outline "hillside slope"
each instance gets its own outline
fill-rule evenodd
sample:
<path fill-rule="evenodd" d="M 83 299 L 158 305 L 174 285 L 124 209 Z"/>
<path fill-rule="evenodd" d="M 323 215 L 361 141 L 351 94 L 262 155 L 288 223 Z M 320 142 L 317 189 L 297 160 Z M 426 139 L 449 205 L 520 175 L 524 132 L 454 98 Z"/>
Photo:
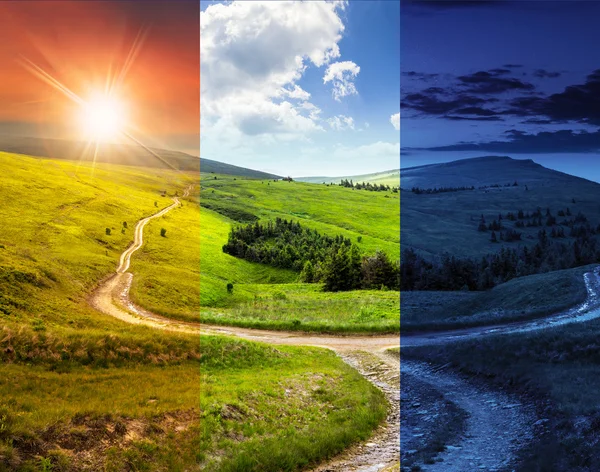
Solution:
<path fill-rule="evenodd" d="M 400 172 L 397 168 L 392 170 L 384 171 L 373 173 L 349 176 L 331 177 L 322 176 L 310 177 L 298 177 L 296 180 L 309 183 L 338 183 L 343 179 L 351 180 L 356 183 L 367 182 L 388 185 L 392 187 L 397 187 L 399 184 L 400 176 Z"/>
<path fill-rule="evenodd" d="M 96 153 L 95 148 L 84 142 L 54 139 L 45 139 L 25 137 L 0 136 L 0 151 L 38 157 L 85 162 L 107 163 L 131 166 L 166 169 L 175 169 L 183 171 L 200 171 L 204 173 L 215 173 L 261 179 L 282 178 L 276 175 L 232 165 L 208 159 L 201 158 L 177 151 L 153 148 L 149 151 L 138 145 L 117 144 L 101 144 Z"/>
<path fill-rule="evenodd" d="M 403 249 L 410 247 L 425 255 L 439 255 L 445 252 L 459 256 L 479 256 L 492 252 L 498 251 L 503 247 L 515 247 L 521 244 L 535 244 L 540 227 L 515 228 L 516 222 L 503 220 L 503 225 L 509 229 L 515 229 L 522 233 L 522 241 L 491 243 L 489 231 L 481 232 L 477 230 L 482 214 L 488 224 L 509 212 L 517 213 L 520 209 L 526 212 L 534 212 L 539 206 L 543 216 L 543 228 L 550 232 L 551 228 L 546 226 L 546 212 L 548 208 L 555 217 L 561 211 L 570 213 L 575 217 L 580 211 L 594 228 L 600 223 L 600 184 L 546 168 L 530 160 L 517 160 L 506 157 L 492 156 L 410 168 L 401 170 L 401 228 Z M 471 190 L 426 194 L 417 194 L 407 189 L 414 187 L 430 188 L 445 187 L 476 186 L 475 190 Z M 497 185 L 501 187 L 480 189 L 479 186 Z M 519 185 L 504 186 L 515 182 Z M 565 218 L 558 216 L 558 223 Z"/>

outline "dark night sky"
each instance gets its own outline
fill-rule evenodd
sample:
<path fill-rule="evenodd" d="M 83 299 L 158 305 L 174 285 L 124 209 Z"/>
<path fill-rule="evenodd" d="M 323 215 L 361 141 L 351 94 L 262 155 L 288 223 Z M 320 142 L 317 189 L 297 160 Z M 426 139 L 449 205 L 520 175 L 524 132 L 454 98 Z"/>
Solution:
<path fill-rule="evenodd" d="M 402 167 L 487 155 L 508 155 L 515 158 L 531 158 L 545 166 L 600 181 L 600 165 L 596 165 L 600 149 L 600 30 L 600 1 L 406 1 L 401 6 L 401 127 Z"/>

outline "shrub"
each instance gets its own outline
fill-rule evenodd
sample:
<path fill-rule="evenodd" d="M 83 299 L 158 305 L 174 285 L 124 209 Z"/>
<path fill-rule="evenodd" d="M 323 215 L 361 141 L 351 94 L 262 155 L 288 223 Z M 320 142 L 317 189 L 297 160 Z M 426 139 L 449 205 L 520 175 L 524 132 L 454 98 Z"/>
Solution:
<path fill-rule="evenodd" d="M 107 227 L 105 230 L 105 234 L 107 235 L 111 235 L 111 229 Z"/>
<path fill-rule="evenodd" d="M 168 231 L 164 228 L 162 228 L 161 227 L 160 234 L 162 237 L 166 237 L 166 232 Z"/>
<path fill-rule="evenodd" d="M 233 293 L 233 289 L 234 287 L 232 283 L 227 283 L 227 291 L 230 295 L 231 294 Z"/>

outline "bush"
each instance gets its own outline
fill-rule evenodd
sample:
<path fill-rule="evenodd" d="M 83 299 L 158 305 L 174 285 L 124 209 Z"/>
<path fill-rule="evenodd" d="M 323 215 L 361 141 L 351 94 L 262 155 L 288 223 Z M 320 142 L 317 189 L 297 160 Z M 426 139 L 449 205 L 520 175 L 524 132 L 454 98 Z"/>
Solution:
<path fill-rule="evenodd" d="M 111 234 L 111 229 L 107 227 L 105 230 L 105 234 L 110 236 Z"/>
<path fill-rule="evenodd" d="M 160 233 L 162 237 L 166 237 L 166 231 L 167 231 L 165 228 L 161 228 L 161 229 Z"/>
<path fill-rule="evenodd" d="M 227 286 L 227 291 L 230 295 L 231 294 L 233 293 L 233 289 L 234 287 L 232 283 L 228 283 Z"/>

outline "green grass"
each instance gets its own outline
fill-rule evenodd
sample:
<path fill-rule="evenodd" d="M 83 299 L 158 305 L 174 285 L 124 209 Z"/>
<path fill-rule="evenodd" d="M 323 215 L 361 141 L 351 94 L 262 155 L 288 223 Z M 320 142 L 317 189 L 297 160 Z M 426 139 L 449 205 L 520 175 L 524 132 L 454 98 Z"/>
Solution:
<path fill-rule="evenodd" d="M 122 470 L 135 461 L 134 470 L 224 470 L 265 471 L 293 470 L 336 454 L 355 441 L 367 438 L 385 416 L 386 404 L 383 395 L 330 351 L 316 348 L 274 347 L 219 337 L 202 336 L 192 359 L 157 367 L 151 362 L 130 362 L 120 367 L 103 368 L 75 360 L 48 359 L 44 365 L 3 364 L 0 370 L 0 470 L 35 470 L 40 457 L 49 457 L 53 465 L 64 459 L 77 470 Z M 112 431 L 119 422 L 137 435 L 133 438 L 118 439 Z M 81 450 L 90 450 L 93 467 L 81 461 Z M 59 449 L 66 451 L 61 458 L 52 453 Z M 101 449 L 104 442 L 111 443 L 110 451 Z"/>
<path fill-rule="evenodd" d="M 596 266 L 592 265 L 578 268 L 551 272 L 518 278 L 497 286 L 485 292 L 402 292 L 402 310 L 401 321 L 403 331 L 448 329 L 530 319 L 560 312 L 584 301 L 587 295 L 583 274 L 592 270 Z"/>
<path fill-rule="evenodd" d="M 171 203 L 160 195 L 162 190 L 181 192 L 197 175 L 154 169 L 84 164 L 31 158 L 0 153 L 0 169 L 4 176 L 0 194 L 4 205 L 0 244 L 0 470 L 36 471 L 41 470 L 171 471 L 200 470 L 291 470 L 334 454 L 352 442 L 366 437 L 385 415 L 385 399 L 369 383 L 330 352 L 318 349 L 276 348 L 220 337 L 204 337 L 164 332 L 123 323 L 92 310 L 87 303 L 88 294 L 101 279 L 115 270 L 120 254 L 130 242 L 136 221 Z M 165 306 L 182 317 L 191 317 L 198 306 L 198 233 L 199 207 L 194 196 L 166 218 L 147 225 L 148 245 L 133 257 L 134 295 L 160 312 Z M 237 260 L 214 250 L 209 259 L 200 260 L 209 270 L 201 279 L 209 287 L 207 303 L 228 305 L 224 280 L 235 281 L 235 296 L 244 301 L 252 297 L 255 284 L 294 281 L 295 274 Z M 208 245 L 219 248 L 230 224 L 217 214 L 207 213 L 208 231 L 202 231 Z M 233 405 L 253 414 L 238 421 L 226 417 Z M 160 228 L 167 228 L 166 237 L 160 237 Z M 240 287 L 248 283 L 247 297 Z M 167 284 L 174 290 L 161 290 Z"/>
<path fill-rule="evenodd" d="M 203 471 L 292 471 L 311 464 L 324 457 L 331 457 L 355 441 L 368 438 L 373 428 L 385 417 L 386 403 L 382 393 L 369 384 L 354 370 L 345 364 L 331 351 L 314 348 L 277 347 L 275 357 L 269 362 L 262 361 L 250 369 L 230 369 L 226 371 L 210 368 L 203 370 L 203 392 L 201 396 L 202 428 L 199 452 Z"/>
<path fill-rule="evenodd" d="M 400 183 L 400 170 L 390 170 L 381 172 L 351 176 L 333 177 L 305 177 L 300 179 L 301 181 L 321 184 L 324 182 L 338 184 L 344 179 L 351 180 L 355 183 L 369 182 L 379 184 L 388 185 L 391 187 L 399 187 Z"/>
<path fill-rule="evenodd" d="M 239 208 L 255 215 L 262 219 L 274 219 L 278 217 L 298 220 L 302 225 L 329 235 L 342 235 L 350 239 L 358 245 L 365 254 L 372 254 L 378 249 L 385 251 L 392 260 L 398 260 L 400 236 L 399 193 L 359 191 L 333 186 L 295 182 L 244 179 L 219 175 L 216 180 L 211 176 L 203 176 L 201 182 L 202 187 L 201 200 L 207 202 L 217 202 L 232 208 Z M 362 237 L 361 242 L 357 241 L 358 236 Z"/>
<path fill-rule="evenodd" d="M 222 247 L 226 242 L 231 225 L 237 223 L 222 214 L 198 205 L 198 194 L 190 196 L 184 207 L 148 224 L 145 245 L 132 261 L 132 270 L 135 275 L 131 297 L 141 306 L 168 317 L 182 320 L 254 328 L 342 333 L 398 333 L 399 293 L 391 291 L 356 291 L 340 293 L 325 293 L 320 284 L 300 284 L 297 273 L 239 259 L 223 253 Z M 386 248 L 394 257 L 398 257 L 399 245 L 389 242 L 399 235 L 393 228 L 398 210 L 397 197 L 388 199 L 376 192 L 362 192 L 311 184 L 250 180 L 218 175 L 216 181 L 212 175 L 203 177 L 201 199 L 207 199 L 224 213 L 234 209 L 263 218 L 285 217 L 300 220 L 305 225 L 333 235 L 344 234 L 354 240 L 367 255 L 379 248 Z M 369 215 L 369 231 L 360 236 L 365 227 L 348 229 L 375 208 L 383 219 L 382 211 L 388 219 L 376 220 Z M 234 283 L 233 294 L 227 291 L 227 283 Z M 166 238 L 160 236 L 160 228 L 167 229 Z M 350 219 L 349 212 L 359 217 Z"/>

